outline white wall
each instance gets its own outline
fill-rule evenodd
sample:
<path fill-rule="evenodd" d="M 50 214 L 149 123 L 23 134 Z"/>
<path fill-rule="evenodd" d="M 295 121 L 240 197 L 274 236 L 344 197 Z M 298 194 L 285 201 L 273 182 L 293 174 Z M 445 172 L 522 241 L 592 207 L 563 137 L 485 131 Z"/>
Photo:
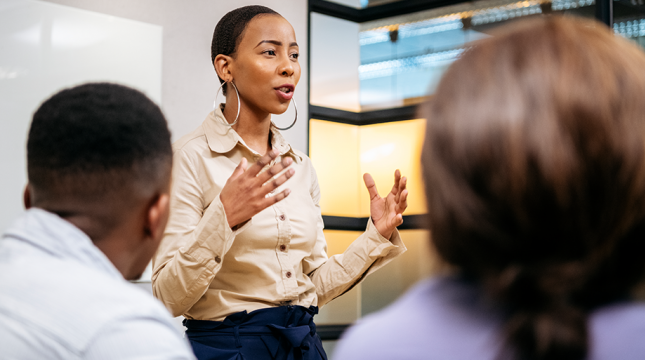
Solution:
<path fill-rule="evenodd" d="M 21 198 L 26 181 L 26 137 L 32 114 L 42 101 L 61 89 L 90 81 L 105 81 L 121 83 L 141 90 L 158 103 L 161 99 L 162 30 L 160 26 L 35 0 L 0 0 L 0 77 L 0 162 L 2 166 L 2 180 L 0 188 L 0 232 L 7 228 L 23 210 Z"/>

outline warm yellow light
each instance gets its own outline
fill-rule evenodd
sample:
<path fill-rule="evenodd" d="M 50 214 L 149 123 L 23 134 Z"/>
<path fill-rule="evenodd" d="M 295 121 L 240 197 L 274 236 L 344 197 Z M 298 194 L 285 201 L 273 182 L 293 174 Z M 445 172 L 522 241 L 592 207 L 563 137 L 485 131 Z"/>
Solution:
<path fill-rule="evenodd" d="M 423 191 L 420 163 L 420 157 L 425 129 L 425 119 L 412 120 L 363 126 L 360 127 L 360 158 L 361 174 L 370 173 L 374 179 L 380 195 L 385 196 L 390 192 L 394 183 L 394 173 L 397 168 L 408 179 L 407 186 L 409 193 L 407 215 L 426 213 L 425 198 Z M 361 216 L 369 216 L 370 197 L 365 185 L 361 186 L 359 202 L 361 206 L 360 211 Z"/>
<path fill-rule="evenodd" d="M 317 173 L 321 192 L 320 206 L 324 215 L 356 217 L 360 210 L 359 198 L 358 193 L 361 182 L 358 155 L 359 148 L 358 137 L 359 127 L 319 120 L 310 120 L 309 154 Z"/>
<path fill-rule="evenodd" d="M 392 188 L 395 170 L 400 169 L 402 174 L 408 178 L 408 208 L 405 215 L 426 213 L 420 165 L 420 156 L 425 128 L 425 119 L 412 120 L 363 126 L 348 125 L 319 120 L 310 120 L 310 156 L 317 171 L 321 192 L 321 208 L 324 215 L 356 217 L 369 217 L 369 195 L 364 185 L 362 177 L 367 171 L 373 176 L 380 194 L 385 197 Z"/>

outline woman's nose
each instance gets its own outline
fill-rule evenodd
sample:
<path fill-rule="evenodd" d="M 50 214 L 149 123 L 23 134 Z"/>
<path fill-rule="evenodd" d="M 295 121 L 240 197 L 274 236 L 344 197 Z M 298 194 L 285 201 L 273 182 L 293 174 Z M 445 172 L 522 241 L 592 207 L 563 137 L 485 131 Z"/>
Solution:
<path fill-rule="evenodd" d="M 293 65 L 290 59 L 287 56 L 287 59 L 282 61 L 280 65 L 279 72 L 282 75 L 287 76 L 291 76 L 293 75 L 295 70 L 294 69 Z"/>

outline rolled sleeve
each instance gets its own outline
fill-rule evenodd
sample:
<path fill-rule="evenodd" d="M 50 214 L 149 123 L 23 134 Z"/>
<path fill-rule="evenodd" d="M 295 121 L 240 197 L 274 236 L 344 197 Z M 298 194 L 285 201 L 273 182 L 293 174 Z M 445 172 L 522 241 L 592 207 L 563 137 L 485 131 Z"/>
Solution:
<path fill-rule="evenodd" d="M 224 208 L 218 195 L 205 209 L 197 174 L 189 160 L 185 155 L 178 151 L 175 155 L 175 165 L 173 169 L 173 185 L 171 199 L 171 215 L 163 240 L 153 260 L 152 288 L 154 296 L 161 300 L 174 316 L 185 314 L 204 294 L 221 267 L 222 261 L 237 235 L 251 225 L 251 220 L 235 231 L 229 227 Z"/>

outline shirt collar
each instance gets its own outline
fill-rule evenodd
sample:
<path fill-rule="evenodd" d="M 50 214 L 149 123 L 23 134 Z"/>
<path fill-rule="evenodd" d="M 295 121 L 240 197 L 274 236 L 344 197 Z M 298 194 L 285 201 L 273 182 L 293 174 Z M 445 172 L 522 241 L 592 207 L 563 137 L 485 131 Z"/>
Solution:
<path fill-rule="evenodd" d="M 223 103 L 219 105 L 215 110 L 208 114 L 202 125 L 204 130 L 209 147 L 212 151 L 221 154 L 227 153 L 232 150 L 238 143 L 252 152 L 257 153 L 247 146 L 244 141 L 232 127 L 225 125 L 227 122 L 222 112 Z M 302 161 L 302 157 L 296 153 L 288 142 L 284 138 L 272 121 L 270 130 L 272 134 L 271 138 L 272 148 L 277 149 L 281 155 L 287 154 L 297 161 Z"/>
<path fill-rule="evenodd" d="M 121 274 L 101 250 L 97 248 L 86 234 L 69 222 L 50 212 L 37 208 L 30 208 L 4 233 L 3 237 L 11 238 L 28 243 L 32 246 L 38 248 L 52 256 L 60 259 L 76 261 L 90 268 L 96 269 L 113 277 L 123 279 Z"/>

